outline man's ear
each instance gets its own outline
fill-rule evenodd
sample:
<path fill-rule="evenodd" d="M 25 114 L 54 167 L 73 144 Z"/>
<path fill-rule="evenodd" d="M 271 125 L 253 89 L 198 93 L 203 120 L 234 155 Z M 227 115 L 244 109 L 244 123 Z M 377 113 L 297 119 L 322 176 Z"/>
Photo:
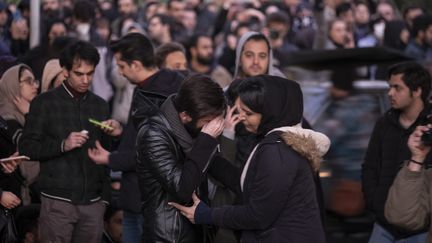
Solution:
<path fill-rule="evenodd" d="M 62 69 L 63 76 L 64 74 L 65 79 L 69 78 L 69 72 L 64 66 Z"/>
<path fill-rule="evenodd" d="M 421 87 L 417 87 L 417 89 L 413 91 L 413 96 L 416 97 L 420 97 L 421 99 L 422 91 Z"/>
<path fill-rule="evenodd" d="M 186 111 L 183 111 L 179 113 L 180 121 L 181 119 L 182 124 L 184 124 L 188 123 L 192 121 L 192 118 L 188 115 Z"/>
<path fill-rule="evenodd" d="M 130 67 L 134 70 L 140 70 L 144 67 L 143 66 L 138 60 L 133 60 L 130 65 Z"/>

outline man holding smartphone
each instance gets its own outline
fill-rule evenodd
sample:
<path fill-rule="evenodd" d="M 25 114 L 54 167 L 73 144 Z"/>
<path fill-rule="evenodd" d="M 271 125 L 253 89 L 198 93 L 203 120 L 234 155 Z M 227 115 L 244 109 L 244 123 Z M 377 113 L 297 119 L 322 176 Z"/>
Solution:
<path fill-rule="evenodd" d="M 32 101 L 25 125 L 19 149 L 20 153 L 40 162 L 40 171 L 39 182 L 41 194 L 40 231 L 41 242 L 101 242 L 103 227 L 103 218 L 106 203 L 110 201 L 110 190 L 108 170 L 103 166 L 94 164 L 88 156 L 88 149 L 94 146 L 97 139 L 107 146 L 109 145 L 108 131 L 103 130 L 89 122 L 89 118 L 102 121 L 108 119 L 109 115 L 108 104 L 101 98 L 89 91 L 95 68 L 99 61 L 99 54 L 95 47 L 88 42 L 76 41 L 64 49 L 60 57 L 60 63 L 65 80 L 60 86 L 38 96 Z M 114 136 L 121 128 L 115 127 L 109 133 Z M 110 126 L 119 125 L 115 123 Z"/>

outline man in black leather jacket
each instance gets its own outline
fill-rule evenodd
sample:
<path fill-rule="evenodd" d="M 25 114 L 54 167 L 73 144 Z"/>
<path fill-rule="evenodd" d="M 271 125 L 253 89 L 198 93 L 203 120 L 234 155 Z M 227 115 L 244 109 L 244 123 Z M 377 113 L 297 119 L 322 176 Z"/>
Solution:
<path fill-rule="evenodd" d="M 168 202 L 174 201 L 184 205 L 191 203 L 191 197 L 194 190 L 203 198 L 207 198 L 207 183 L 206 174 L 210 163 L 219 148 L 217 138 L 223 130 L 224 120 L 222 115 L 225 110 L 225 103 L 222 89 L 208 77 L 199 74 L 190 76 L 184 80 L 177 95 L 172 95 L 161 105 L 160 109 L 149 110 L 146 114 L 135 114 L 134 121 L 139 127 L 137 138 L 137 169 L 142 199 L 142 211 L 144 219 L 143 236 L 143 242 L 209 242 L 212 238 L 212 229 L 192 224 L 174 208 L 168 205 Z"/>
<path fill-rule="evenodd" d="M 125 36 L 120 40 L 111 42 L 110 47 L 115 56 L 119 72 L 128 79 L 128 81 L 136 85 L 131 106 L 128 122 L 124 130 L 121 135 L 120 143 L 116 151 L 110 153 L 100 146 L 89 154 L 90 158 L 97 164 L 103 164 L 108 166 L 114 171 L 122 171 L 121 186 L 119 200 L 119 206 L 124 212 L 122 241 L 125 243 L 135 243 L 140 241 L 142 230 L 143 219 L 141 213 L 141 201 L 136 170 L 136 153 L 135 144 L 137 131 L 132 122 L 131 115 L 146 113 L 148 109 L 160 106 L 168 96 L 178 91 L 180 84 L 184 77 L 181 73 L 164 69 L 159 69 L 156 65 L 153 46 L 148 38 L 141 34 L 137 33 L 133 33 Z M 104 121 L 109 125 L 116 121 L 110 120 Z"/>

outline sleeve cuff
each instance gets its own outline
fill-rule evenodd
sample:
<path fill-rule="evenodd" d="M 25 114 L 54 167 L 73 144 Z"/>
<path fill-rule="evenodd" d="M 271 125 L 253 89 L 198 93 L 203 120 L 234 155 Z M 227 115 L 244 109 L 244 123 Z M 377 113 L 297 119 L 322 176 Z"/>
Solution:
<path fill-rule="evenodd" d="M 403 168 L 404 172 L 403 177 L 408 180 L 413 181 L 413 180 L 415 181 L 421 178 L 423 174 L 424 170 L 423 168 L 421 171 L 412 171 L 407 168 L 407 166 L 406 166 Z"/>
<path fill-rule="evenodd" d="M 61 145 L 61 153 L 62 153 L 66 152 L 64 150 L 64 146 L 65 140 L 62 140 Z"/>
<path fill-rule="evenodd" d="M 191 150 L 187 153 L 187 157 L 191 159 L 197 166 L 199 170 L 203 173 L 206 171 L 211 161 L 212 156 L 216 153 L 219 146 L 218 147 L 218 142 L 216 139 L 209 135 L 201 132 L 199 136 L 196 138 L 193 146 Z"/>
<path fill-rule="evenodd" d="M 231 140 L 234 140 L 235 138 L 235 130 L 232 130 L 224 129 L 222 135 L 227 138 Z"/>
<path fill-rule="evenodd" d="M 213 224 L 212 215 L 211 216 L 212 211 L 205 203 L 201 201 L 198 205 L 195 211 L 195 223 L 198 224 L 204 224 L 209 225 Z"/>

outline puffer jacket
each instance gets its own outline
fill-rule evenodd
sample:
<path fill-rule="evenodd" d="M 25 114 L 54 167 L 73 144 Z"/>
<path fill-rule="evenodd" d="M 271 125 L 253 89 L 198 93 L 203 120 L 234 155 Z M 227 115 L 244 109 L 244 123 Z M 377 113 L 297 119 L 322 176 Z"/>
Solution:
<path fill-rule="evenodd" d="M 217 140 L 206 134 L 200 133 L 196 139 L 191 142 L 190 150 L 186 150 L 179 142 L 182 138 L 178 130 L 182 128 L 180 121 L 173 125 L 164 113 L 154 109 L 152 114 L 141 114 L 141 121 L 137 113 L 133 116 L 139 125 L 137 139 L 137 170 L 142 202 L 142 212 L 144 219 L 142 242 L 185 242 L 189 243 L 200 242 L 206 242 L 210 233 L 209 228 L 192 224 L 173 207 L 169 206 L 167 202 L 175 202 L 185 205 L 190 204 L 193 191 L 197 192 L 200 198 L 206 198 L 207 179 L 205 175 L 208 167 L 218 148 Z M 172 98 L 168 98 L 166 102 L 172 102 Z M 165 102 L 160 109 L 164 110 Z"/>

